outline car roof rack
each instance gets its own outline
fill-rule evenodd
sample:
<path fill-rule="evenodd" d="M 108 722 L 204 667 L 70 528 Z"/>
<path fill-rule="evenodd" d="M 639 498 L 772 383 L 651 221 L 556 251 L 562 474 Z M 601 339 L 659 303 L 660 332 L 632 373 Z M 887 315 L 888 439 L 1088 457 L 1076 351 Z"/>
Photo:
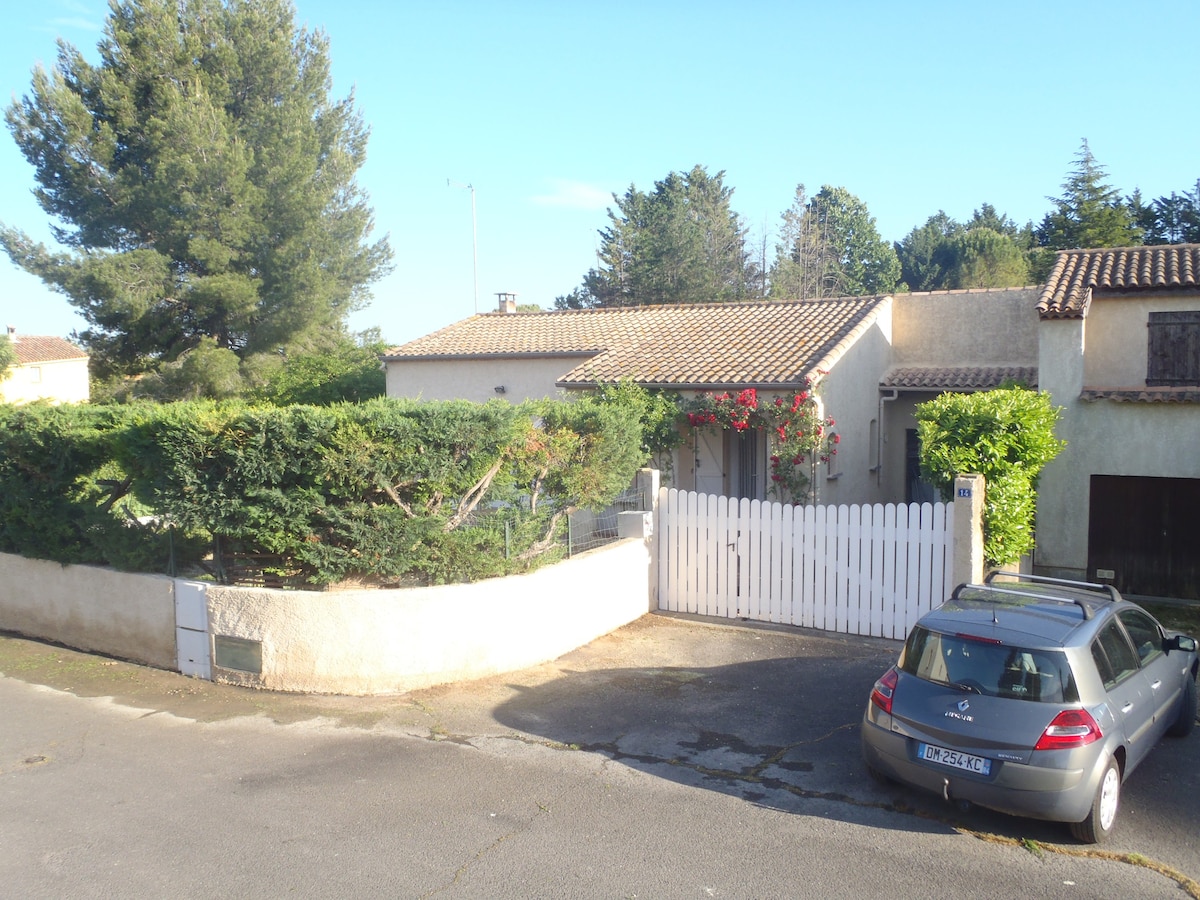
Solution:
<path fill-rule="evenodd" d="M 1079 596 L 1056 597 L 1021 589 L 1020 582 L 1049 584 L 1092 591 L 1106 596 L 1113 601 L 1118 601 L 1122 598 L 1113 586 L 1072 581 L 1044 576 L 1039 576 L 995 570 L 985 577 L 984 583 L 991 591 L 1010 597 L 1032 598 L 1041 601 L 1047 601 L 1080 607 L 1084 621 L 1092 619 L 1095 610 Z M 994 578 L 998 574 L 1016 579 L 1010 586 L 1005 583 L 994 583 Z M 962 591 L 974 585 L 962 584 L 955 589 L 952 595 L 952 599 L 960 599 Z M 987 601 L 986 597 L 970 599 Z"/>
<path fill-rule="evenodd" d="M 1106 594 L 1111 601 L 1119 602 L 1123 599 L 1114 585 L 1070 580 L 1031 574 L 993 570 L 986 575 L 984 583 L 992 587 L 995 576 L 1005 576 L 1019 581 L 1057 585 L 1083 589 Z"/>

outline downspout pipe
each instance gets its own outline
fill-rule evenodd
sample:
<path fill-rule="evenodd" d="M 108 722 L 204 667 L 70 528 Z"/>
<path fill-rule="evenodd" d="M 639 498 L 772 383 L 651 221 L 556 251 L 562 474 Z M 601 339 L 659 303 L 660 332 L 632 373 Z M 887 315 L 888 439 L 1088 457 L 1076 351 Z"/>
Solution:
<path fill-rule="evenodd" d="M 885 404 L 897 400 L 900 393 L 898 389 L 892 388 L 890 396 L 886 396 L 881 393 L 878 405 L 878 420 L 876 456 L 877 461 L 874 470 L 877 480 L 877 486 L 881 485 L 882 481 L 883 461 L 883 449 L 885 432 L 884 421 Z"/>

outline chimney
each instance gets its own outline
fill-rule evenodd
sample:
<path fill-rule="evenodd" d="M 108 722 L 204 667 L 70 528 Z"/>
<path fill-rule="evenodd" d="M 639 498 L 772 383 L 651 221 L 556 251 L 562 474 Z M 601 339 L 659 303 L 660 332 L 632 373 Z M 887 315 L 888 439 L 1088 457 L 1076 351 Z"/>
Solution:
<path fill-rule="evenodd" d="M 16 333 L 17 331 L 16 326 L 8 325 L 7 328 L 7 335 L 11 343 L 17 343 L 17 338 Z"/>
<path fill-rule="evenodd" d="M 503 314 L 511 314 L 516 312 L 516 300 L 517 294 L 509 292 L 500 292 L 495 295 L 498 297 L 498 311 Z"/>

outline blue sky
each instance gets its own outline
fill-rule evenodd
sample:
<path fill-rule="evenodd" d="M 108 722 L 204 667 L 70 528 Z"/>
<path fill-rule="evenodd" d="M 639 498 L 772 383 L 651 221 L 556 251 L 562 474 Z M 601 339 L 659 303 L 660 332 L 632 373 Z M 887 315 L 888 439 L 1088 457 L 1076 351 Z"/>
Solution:
<path fill-rule="evenodd" d="M 471 193 L 446 181 L 474 186 L 477 212 L 479 310 L 491 311 L 501 290 L 545 307 L 577 285 L 593 261 L 612 195 L 699 164 L 722 172 L 755 242 L 765 231 L 770 242 L 798 184 L 844 186 L 867 204 L 883 237 L 895 242 L 940 209 L 961 220 L 986 201 L 1021 223 L 1042 219 L 1085 138 L 1114 188 L 1151 198 L 1192 188 L 1200 176 L 1200 123 L 1191 99 L 1200 65 L 1181 37 L 1200 33 L 1200 4 L 1179 1 L 1148 16 L 1120 3 L 822 2 L 607 0 L 603 3 L 296 0 L 297 22 L 325 30 L 330 38 L 335 97 L 353 91 L 373 135 L 359 180 L 396 252 L 395 271 L 374 287 L 374 302 L 351 318 L 352 329 L 375 327 L 397 345 L 474 313 Z M 93 58 L 107 9 L 104 0 L 47 0 L 6 8 L 0 55 L 5 101 L 27 94 L 34 64 L 53 65 L 59 35 Z M 4 322 L 24 333 L 66 335 L 85 326 L 66 300 L 2 259 L 0 263 L 0 307 Z M 48 240 L 47 219 L 31 197 L 32 171 L 6 132 L 0 134 L 0 220 Z"/>

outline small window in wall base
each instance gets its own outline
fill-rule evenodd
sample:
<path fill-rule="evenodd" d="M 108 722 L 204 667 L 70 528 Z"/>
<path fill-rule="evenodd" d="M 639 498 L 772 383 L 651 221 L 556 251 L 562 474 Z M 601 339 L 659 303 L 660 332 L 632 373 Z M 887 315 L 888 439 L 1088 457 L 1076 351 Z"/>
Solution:
<path fill-rule="evenodd" d="M 262 673 L 262 642 L 219 635 L 214 637 L 215 665 L 219 667 L 257 674 Z"/>

